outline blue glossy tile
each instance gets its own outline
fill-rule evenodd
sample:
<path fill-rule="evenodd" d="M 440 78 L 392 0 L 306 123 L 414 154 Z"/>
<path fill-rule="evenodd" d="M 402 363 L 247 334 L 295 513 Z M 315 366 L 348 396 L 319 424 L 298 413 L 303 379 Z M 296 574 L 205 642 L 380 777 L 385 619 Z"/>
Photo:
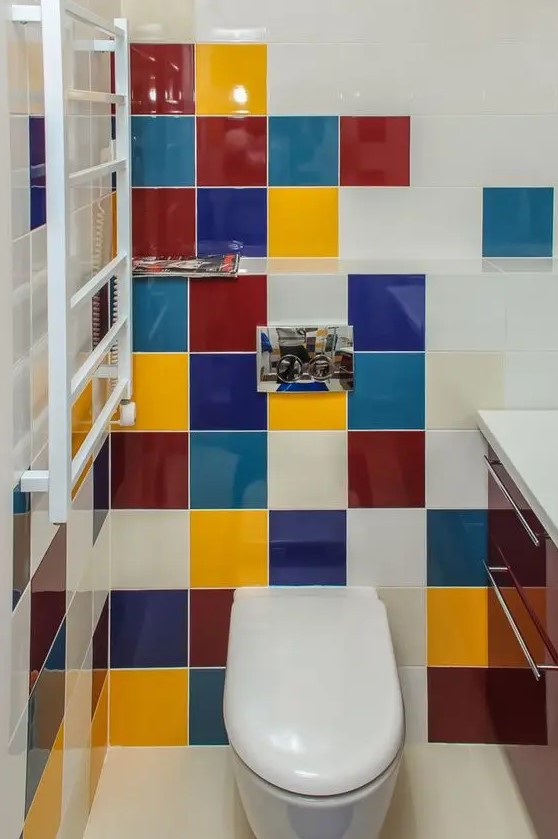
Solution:
<path fill-rule="evenodd" d="M 133 349 L 137 352 L 186 352 L 188 348 L 188 278 L 168 276 L 159 278 L 139 277 L 134 278 L 133 295 Z"/>
<path fill-rule="evenodd" d="M 551 257 L 553 252 L 554 198 L 554 189 L 537 187 L 492 187 L 483 189 L 483 257 Z"/>
<path fill-rule="evenodd" d="M 132 120 L 132 178 L 133 186 L 161 187 L 194 186 L 194 162 L 195 158 L 194 117 L 188 116 L 134 116 Z"/>
<path fill-rule="evenodd" d="M 488 530 L 486 510 L 429 510 L 427 514 L 427 577 L 429 586 L 487 586 L 487 577 L 482 563 L 487 560 Z"/>
<path fill-rule="evenodd" d="M 244 256 L 261 257 L 267 255 L 267 190 L 263 188 L 204 188 L 197 190 L 197 250 L 199 255 L 204 255 L 235 251 L 241 252 Z"/>
<path fill-rule="evenodd" d="M 338 184 L 339 154 L 339 121 L 337 116 L 277 116 L 269 118 L 269 182 L 271 186 L 325 186 Z"/>
<path fill-rule="evenodd" d="M 256 354 L 234 354 L 191 354 L 190 359 L 190 426 L 192 430 L 265 430 L 267 426 L 267 403 L 266 394 L 258 393 L 256 389 Z"/>
<path fill-rule="evenodd" d="M 46 223 L 46 163 L 45 140 L 45 122 L 44 117 L 30 117 L 29 122 L 30 181 L 30 221 L 31 231 Z"/>
<path fill-rule="evenodd" d="M 348 282 L 349 314 L 349 323 L 354 326 L 355 349 L 363 351 L 422 351 L 425 347 L 425 277 L 420 275 L 349 275 Z"/>
<path fill-rule="evenodd" d="M 423 429 L 425 425 L 425 353 L 357 353 L 355 355 L 355 390 L 349 394 L 349 429 L 381 430 Z"/>
<path fill-rule="evenodd" d="M 190 507 L 196 509 L 265 509 L 267 505 L 267 432 L 236 432 L 191 432 L 190 437 Z"/>
<path fill-rule="evenodd" d="M 110 658 L 111 668 L 137 668 L 182 667 L 187 665 L 188 636 L 187 602 L 188 598 L 187 591 L 179 590 L 147 590 L 125 591 L 120 590 L 111 592 L 110 625 Z"/>
<path fill-rule="evenodd" d="M 189 672 L 189 745 L 210 746 L 228 745 L 228 739 L 223 717 L 223 699 L 225 676 L 225 669 L 197 669 L 191 668 Z"/>
<path fill-rule="evenodd" d="M 94 496 L 93 523 L 93 545 L 95 543 L 106 519 L 107 519 L 110 503 L 110 443 L 108 437 L 104 442 L 94 462 L 93 469 L 93 492 Z"/>
<path fill-rule="evenodd" d="M 270 585 L 346 585 L 346 514 L 345 510 L 333 511 L 319 510 L 317 511 L 271 511 L 269 520 L 270 536 Z"/>

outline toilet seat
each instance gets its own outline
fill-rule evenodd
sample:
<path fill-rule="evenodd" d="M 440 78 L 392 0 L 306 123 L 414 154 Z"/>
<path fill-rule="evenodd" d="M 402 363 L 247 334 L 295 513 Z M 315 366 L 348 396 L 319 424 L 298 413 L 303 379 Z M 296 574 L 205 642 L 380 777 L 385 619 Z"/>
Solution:
<path fill-rule="evenodd" d="M 238 589 L 232 611 L 224 702 L 225 721 L 230 743 L 239 758 L 259 777 L 282 790 L 304 796 L 332 796 L 354 791 L 378 778 L 397 757 L 404 739 L 404 714 L 396 666 L 385 608 L 373 588 L 308 588 Z"/>

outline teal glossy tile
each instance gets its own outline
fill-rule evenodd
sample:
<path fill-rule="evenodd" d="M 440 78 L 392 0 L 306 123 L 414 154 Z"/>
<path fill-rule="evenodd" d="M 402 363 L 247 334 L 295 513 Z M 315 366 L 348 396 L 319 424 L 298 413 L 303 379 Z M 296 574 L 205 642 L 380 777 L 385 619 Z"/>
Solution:
<path fill-rule="evenodd" d="M 267 505 L 267 432 L 192 432 L 190 436 L 190 488 L 192 509 L 265 509 Z"/>
<path fill-rule="evenodd" d="M 269 181 L 271 186 L 334 186 L 338 184 L 339 119 L 334 116 L 277 116 L 269 118 Z"/>
<path fill-rule="evenodd" d="M 209 746 L 228 745 L 228 739 L 223 718 L 223 697 L 225 677 L 225 669 L 199 669 L 191 668 L 189 672 L 189 745 Z"/>
<path fill-rule="evenodd" d="M 194 142 L 194 117 L 186 116 L 134 116 L 132 120 L 132 186 L 145 187 L 173 187 L 194 185 L 194 163 L 195 157 Z"/>
<path fill-rule="evenodd" d="M 425 362 L 424 353 L 357 353 L 355 355 L 355 391 L 349 394 L 349 430 L 392 430 L 425 429 Z"/>
<path fill-rule="evenodd" d="M 427 514 L 427 577 L 429 586 L 456 587 L 487 586 L 487 578 L 483 563 L 487 561 L 488 537 L 487 510 L 429 510 Z"/>
<path fill-rule="evenodd" d="M 483 257 L 551 257 L 553 253 L 554 201 L 554 189 L 550 187 L 492 187 L 483 189 Z"/>
<path fill-rule="evenodd" d="M 154 278 L 146 277 L 135 277 L 133 288 L 133 348 L 135 352 L 186 352 L 188 348 L 188 278 L 167 276 Z"/>

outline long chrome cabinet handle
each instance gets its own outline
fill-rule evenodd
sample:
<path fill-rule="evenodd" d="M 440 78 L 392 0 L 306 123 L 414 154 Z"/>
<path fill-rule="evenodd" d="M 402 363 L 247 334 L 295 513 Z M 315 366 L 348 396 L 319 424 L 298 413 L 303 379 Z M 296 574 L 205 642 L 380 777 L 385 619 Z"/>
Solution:
<path fill-rule="evenodd" d="M 530 526 L 525 517 L 513 499 L 511 495 L 494 469 L 494 465 L 500 465 L 499 463 L 493 464 L 486 455 L 484 456 L 489 472 L 500 490 L 512 507 L 515 513 L 528 535 L 533 544 L 539 548 L 541 543 L 537 535 Z"/>

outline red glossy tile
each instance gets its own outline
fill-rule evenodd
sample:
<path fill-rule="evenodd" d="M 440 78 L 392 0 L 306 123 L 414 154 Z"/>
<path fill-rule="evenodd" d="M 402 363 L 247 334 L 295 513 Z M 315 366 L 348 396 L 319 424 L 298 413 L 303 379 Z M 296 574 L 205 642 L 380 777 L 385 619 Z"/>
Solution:
<path fill-rule="evenodd" d="M 253 352 L 256 348 L 256 326 L 267 324 L 267 278 L 263 275 L 244 275 L 234 279 L 217 280 L 209 282 L 192 281 L 190 285 L 190 350 L 196 352 Z"/>
<path fill-rule="evenodd" d="M 133 44 L 131 48 L 131 90 L 133 114 L 166 115 L 177 115 L 194 114 L 195 108 L 194 80 L 195 76 L 194 61 L 194 44 Z"/>
<path fill-rule="evenodd" d="M 410 117 L 341 117 L 340 128 L 340 186 L 410 186 Z"/>
<path fill-rule="evenodd" d="M 116 509 L 186 509 L 188 505 L 188 436 L 186 432 L 124 432 L 114 435 L 111 446 L 112 463 L 111 467 L 112 506 Z"/>
<path fill-rule="evenodd" d="M 430 742 L 453 742 L 545 745 L 547 741 L 546 698 L 545 679 L 537 682 L 528 668 L 447 668 L 428 668 L 428 729 Z"/>
<path fill-rule="evenodd" d="M 231 610 L 233 601 L 234 590 L 216 590 L 190 589 L 190 665 L 204 667 L 221 667 L 226 665 Z"/>
<path fill-rule="evenodd" d="M 350 508 L 363 507 L 423 507 L 425 503 L 425 452 L 424 431 L 350 431 L 348 437 L 349 499 Z"/>
<path fill-rule="evenodd" d="M 133 256 L 153 256 L 162 257 L 183 255 L 187 256 L 195 254 L 195 189 L 191 188 L 161 189 L 135 188 L 132 192 L 133 226 Z"/>
<path fill-rule="evenodd" d="M 267 186 L 267 119 L 263 117 L 197 117 L 197 183 L 201 186 Z"/>
<path fill-rule="evenodd" d="M 66 525 L 61 525 L 31 580 L 30 664 L 31 675 L 38 674 L 43 666 L 53 642 L 63 621 L 66 609 Z"/>

